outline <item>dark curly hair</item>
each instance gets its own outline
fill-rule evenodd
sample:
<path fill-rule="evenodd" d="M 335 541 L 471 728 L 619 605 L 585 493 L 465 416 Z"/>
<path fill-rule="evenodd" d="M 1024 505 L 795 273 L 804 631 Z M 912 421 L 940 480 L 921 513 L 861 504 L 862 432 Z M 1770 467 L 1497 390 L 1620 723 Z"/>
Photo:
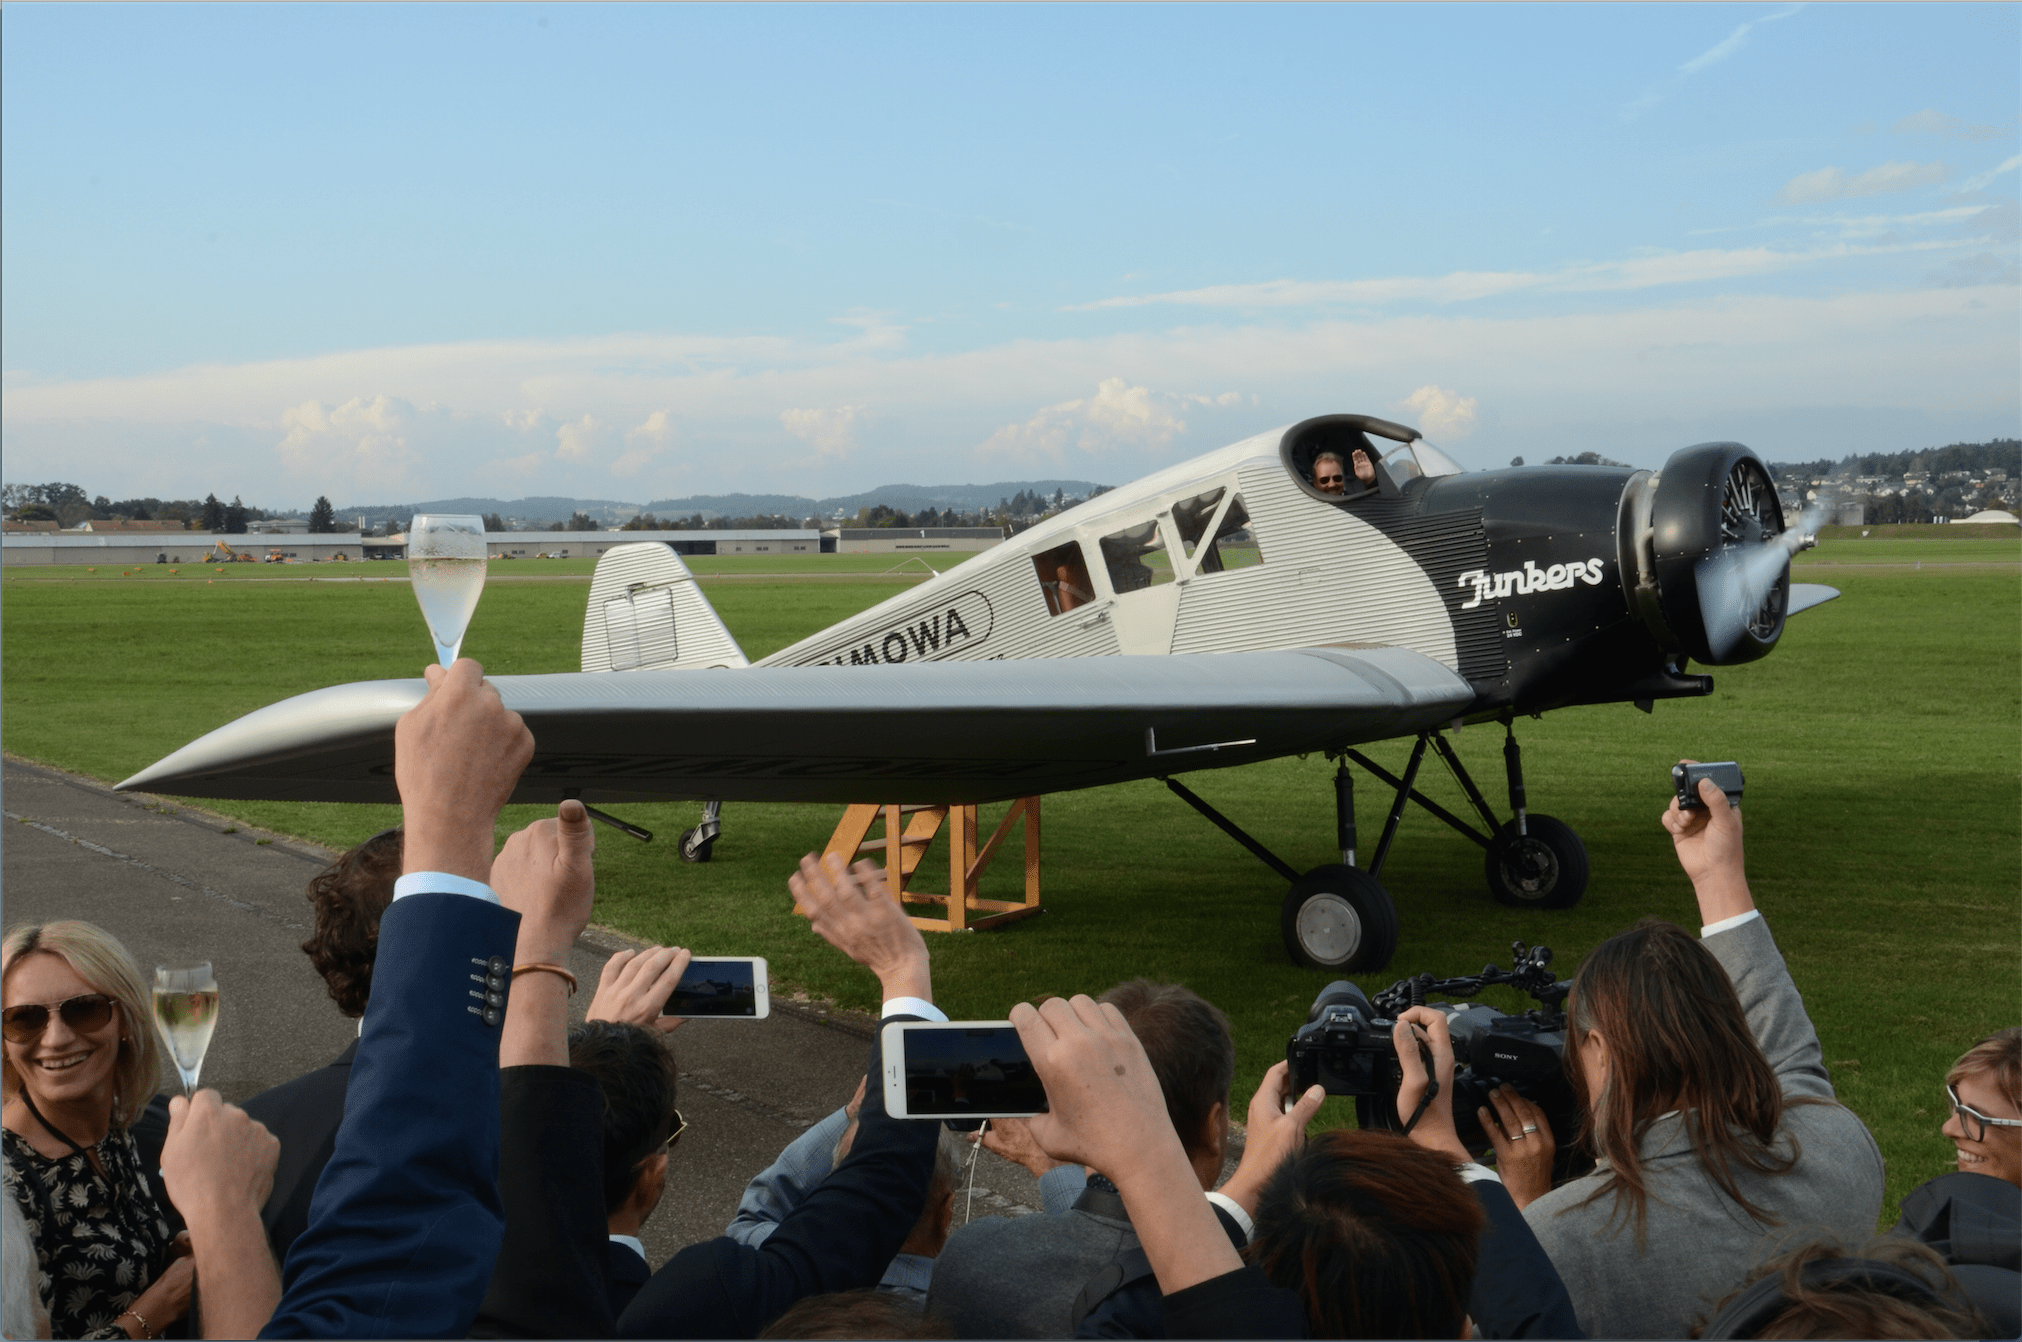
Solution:
<path fill-rule="evenodd" d="M 301 946 L 326 984 L 330 995 L 346 1017 L 361 1017 L 367 1009 L 381 917 L 390 903 L 403 863 L 403 830 L 396 828 L 381 832 L 359 844 L 310 881 L 306 894 L 313 910 L 314 932 Z"/>

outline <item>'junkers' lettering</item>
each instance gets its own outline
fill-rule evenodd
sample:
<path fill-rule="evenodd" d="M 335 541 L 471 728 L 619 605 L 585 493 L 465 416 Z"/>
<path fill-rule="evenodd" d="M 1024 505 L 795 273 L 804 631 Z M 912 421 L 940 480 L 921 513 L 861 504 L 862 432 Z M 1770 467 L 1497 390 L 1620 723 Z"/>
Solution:
<path fill-rule="evenodd" d="M 1555 564 L 1541 570 L 1534 561 L 1526 561 L 1523 570 L 1498 573 L 1475 570 L 1460 574 L 1458 584 L 1464 588 L 1473 585 L 1473 595 L 1460 609 L 1473 609 L 1487 599 L 1499 599 L 1514 595 L 1567 589 L 1579 582 L 1597 586 L 1604 580 L 1604 560 L 1597 558 L 1568 564 Z"/>
<path fill-rule="evenodd" d="M 844 652 L 826 654 L 813 665 L 874 665 L 939 660 L 965 653 L 986 641 L 993 629 L 992 604 L 981 592 L 971 590 L 908 618 L 906 622 L 856 642 Z"/>

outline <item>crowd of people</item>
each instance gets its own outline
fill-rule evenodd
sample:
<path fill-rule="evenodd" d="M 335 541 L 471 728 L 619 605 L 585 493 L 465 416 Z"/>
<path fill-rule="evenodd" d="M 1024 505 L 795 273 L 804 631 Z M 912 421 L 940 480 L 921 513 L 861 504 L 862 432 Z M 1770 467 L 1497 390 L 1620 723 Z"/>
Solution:
<path fill-rule="evenodd" d="M 1816 1033 L 1744 875 L 1741 816 L 1709 782 L 1703 809 L 1671 807 L 1662 819 L 1700 903 L 1698 935 L 1650 918 L 1594 948 L 1573 978 L 1565 1053 L 1589 1172 L 1557 1181 L 1552 1124 L 1523 1096 L 1501 1090 L 1476 1114 L 1493 1152 L 1470 1151 L 1452 1114 L 1454 1051 L 1443 1012 L 1409 1007 L 1393 1029 L 1402 1129 L 1308 1132 L 1325 1092 L 1297 1092 L 1279 1063 L 1247 1102 L 1239 1160 L 1229 1178 L 1235 1050 L 1224 1014 L 1183 985 L 1141 979 L 1008 1012 L 1047 1094 L 1047 1112 L 965 1133 L 887 1113 L 877 1044 L 856 1094 L 753 1177 L 726 1232 L 651 1265 L 639 1229 L 680 1183 L 678 1077 L 661 1010 L 689 957 L 674 947 L 619 953 L 605 965 L 584 1023 L 570 1028 L 568 953 L 590 918 L 594 889 L 590 818 L 573 800 L 492 852 L 494 823 L 534 750 L 531 734 L 468 661 L 428 669 L 429 693 L 395 731 L 403 826 L 363 843 L 310 884 L 316 930 L 304 948 L 360 1034 L 334 1063 L 234 1107 L 209 1090 L 163 1102 L 148 997 L 132 956 L 107 932 L 74 920 L 12 929 L 2 944 L 6 1187 L 0 1305 L 7 1337 L 1650 1337 L 1990 1337 L 2022 1333 L 2022 1027 L 1980 1040 L 1944 1079 L 1958 1167 L 1905 1197 L 1900 1225 L 1879 1237 L 1883 1159 L 1864 1123 L 1836 1100 Z M 808 857 L 787 883 L 813 931 L 878 979 L 885 1020 L 937 1020 L 927 946 L 871 867 Z M 1042 1212 L 955 1222 L 955 1194 L 977 1142 L 1038 1175 Z"/>

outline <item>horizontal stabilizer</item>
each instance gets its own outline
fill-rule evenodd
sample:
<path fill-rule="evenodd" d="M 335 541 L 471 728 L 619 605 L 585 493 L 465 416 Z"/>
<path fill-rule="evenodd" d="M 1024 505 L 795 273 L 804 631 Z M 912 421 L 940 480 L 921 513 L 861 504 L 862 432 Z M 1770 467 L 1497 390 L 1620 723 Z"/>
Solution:
<path fill-rule="evenodd" d="M 874 798 L 967 803 L 1075 789 L 1319 750 L 1417 732 L 1458 715 L 1475 697 L 1469 683 L 1436 661 L 1407 649 L 1327 649 L 1140 657 L 1121 656 L 855 667 L 755 667 L 715 676 L 674 671 L 493 677 L 492 682 L 533 731 L 538 750 L 513 800 L 645 801 L 702 798 L 838 803 Z M 220 728 L 123 782 L 120 789 L 217 798 L 395 802 L 393 724 L 425 693 L 422 680 L 341 685 L 290 698 Z"/>
<path fill-rule="evenodd" d="M 1826 585 L 1792 583 L 1790 587 L 1786 616 L 1793 615 L 1835 599 L 1841 595 L 1838 589 Z"/>

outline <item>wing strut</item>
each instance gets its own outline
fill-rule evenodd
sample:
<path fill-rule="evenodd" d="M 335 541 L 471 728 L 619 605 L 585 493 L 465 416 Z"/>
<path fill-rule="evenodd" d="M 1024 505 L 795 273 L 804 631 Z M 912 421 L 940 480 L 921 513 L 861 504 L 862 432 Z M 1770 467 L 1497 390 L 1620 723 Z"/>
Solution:
<path fill-rule="evenodd" d="M 1168 777 L 1164 781 L 1173 792 L 1265 863 L 1281 874 L 1286 880 L 1295 882 L 1300 879 L 1300 874 L 1209 804 L 1175 779 Z"/>

